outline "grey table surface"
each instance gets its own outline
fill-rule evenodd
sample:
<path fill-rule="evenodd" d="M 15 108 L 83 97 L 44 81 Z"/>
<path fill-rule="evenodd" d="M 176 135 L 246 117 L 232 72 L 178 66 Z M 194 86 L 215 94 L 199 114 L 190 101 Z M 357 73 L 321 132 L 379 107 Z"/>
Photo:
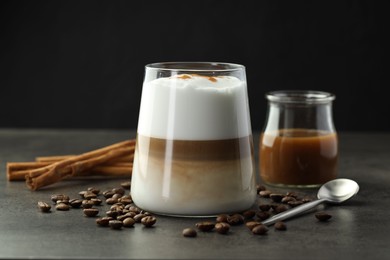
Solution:
<path fill-rule="evenodd" d="M 68 180 L 35 192 L 28 190 L 23 182 L 8 182 L 6 178 L 6 161 L 32 161 L 37 156 L 81 153 L 126 139 L 135 137 L 135 132 L 130 130 L 90 130 L 0 129 L 0 161 L 1 165 L 0 190 L 0 258 L 7 259 L 33 258 L 44 259 L 178 259 L 326 259 L 390 259 L 390 226 L 389 222 L 390 192 L 390 133 L 339 133 L 340 155 L 339 176 L 356 180 L 361 185 L 358 195 L 344 204 L 336 206 L 319 206 L 316 210 L 325 210 L 333 216 L 331 220 L 324 223 L 316 221 L 313 211 L 286 222 L 288 231 L 276 231 L 271 227 L 266 236 L 253 236 L 245 226 L 233 226 L 229 235 L 221 235 L 215 232 L 198 234 L 197 238 L 186 238 L 181 235 L 183 228 L 192 227 L 200 219 L 167 217 L 159 216 L 155 228 L 143 228 L 140 224 L 130 229 L 114 230 L 98 227 L 94 219 L 83 217 L 82 210 L 75 209 L 65 212 L 53 210 L 48 214 L 40 213 L 36 206 L 38 200 L 50 201 L 51 194 L 63 193 L 73 197 L 78 197 L 78 192 L 92 186 L 97 187 L 102 190 L 119 186 L 124 179 L 98 179 Z M 316 190 L 303 190 L 305 194 L 315 195 Z M 259 134 L 254 134 L 256 152 Z M 269 188 L 281 192 L 288 190 Z M 107 208 L 103 205 L 101 213 Z"/>

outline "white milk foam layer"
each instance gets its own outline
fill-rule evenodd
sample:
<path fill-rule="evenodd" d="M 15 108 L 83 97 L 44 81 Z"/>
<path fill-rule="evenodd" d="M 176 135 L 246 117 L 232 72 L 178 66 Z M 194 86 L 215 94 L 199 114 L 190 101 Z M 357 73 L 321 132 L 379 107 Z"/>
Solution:
<path fill-rule="evenodd" d="M 251 125 L 249 115 L 249 109 L 246 90 L 246 82 L 231 76 L 207 77 L 191 74 L 182 74 L 166 78 L 160 78 L 144 83 L 141 102 L 138 126 L 138 134 L 158 138 L 177 140 L 217 140 L 243 137 L 251 135 Z"/>

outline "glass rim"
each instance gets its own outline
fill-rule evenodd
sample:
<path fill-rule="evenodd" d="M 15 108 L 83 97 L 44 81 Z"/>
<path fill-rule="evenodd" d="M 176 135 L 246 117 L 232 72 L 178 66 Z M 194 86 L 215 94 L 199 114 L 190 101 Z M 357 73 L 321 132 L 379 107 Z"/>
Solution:
<path fill-rule="evenodd" d="M 151 69 L 168 71 L 193 72 L 232 72 L 241 70 L 245 69 L 245 66 L 240 64 L 223 62 L 213 62 L 197 61 L 193 62 L 187 61 L 182 61 L 178 62 L 160 62 L 152 63 L 145 65 L 145 69 Z"/>
<path fill-rule="evenodd" d="M 268 100 L 272 102 L 285 103 L 308 104 L 314 104 L 327 103 L 332 101 L 335 99 L 335 95 L 331 93 L 322 91 L 306 90 L 281 90 L 277 91 L 273 91 L 269 92 L 265 95 Z"/>

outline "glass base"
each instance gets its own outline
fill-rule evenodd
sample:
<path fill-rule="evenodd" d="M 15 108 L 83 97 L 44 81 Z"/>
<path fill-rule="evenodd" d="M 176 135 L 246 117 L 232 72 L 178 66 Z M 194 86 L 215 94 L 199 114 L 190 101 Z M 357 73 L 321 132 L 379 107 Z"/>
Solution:
<path fill-rule="evenodd" d="M 206 215 L 208 214 L 202 215 L 187 215 L 175 214 L 163 213 L 155 212 L 151 212 L 153 214 L 163 216 L 169 217 L 184 218 L 214 218 L 218 216 L 220 214 L 216 214 Z M 151 211 L 147 211 L 149 212 Z"/>
<path fill-rule="evenodd" d="M 176 213 L 162 212 L 151 210 L 145 209 L 141 207 L 137 206 L 137 204 L 135 203 L 133 204 L 142 210 L 146 211 L 152 214 L 157 215 L 170 217 L 183 218 L 214 218 L 222 214 L 227 214 L 227 215 L 239 213 L 251 209 L 255 206 L 255 201 L 251 206 L 247 208 L 242 210 L 232 211 L 221 212 L 208 214 L 184 214 Z"/>

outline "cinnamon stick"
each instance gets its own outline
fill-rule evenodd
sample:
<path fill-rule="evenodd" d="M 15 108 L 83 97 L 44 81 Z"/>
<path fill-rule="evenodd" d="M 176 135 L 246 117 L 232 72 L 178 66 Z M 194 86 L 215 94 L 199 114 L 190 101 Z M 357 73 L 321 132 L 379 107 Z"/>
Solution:
<path fill-rule="evenodd" d="M 98 175 L 118 177 L 122 176 L 125 177 L 131 177 L 132 171 L 132 163 L 114 162 L 108 162 L 107 164 L 103 164 L 100 166 L 95 167 L 88 171 L 77 174 L 74 176 L 83 176 L 90 175 L 88 176 Z M 38 168 L 52 164 L 48 162 L 8 162 L 7 165 L 7 177 L 8 181 L 25 181 L 25 177 L 29 172 L 30 170 Z"/>
<path fill-rule="evenodd" d="M 35 160 L 37 162 L 56 162 L 76 156 L 77 155 L 58 155 L 54 156 L 44 156 L 36 157 Z"/>
<path fill-rule="evenodd" d="M 55 156 L 44 156 L 36 157 L 35 160 L 37 162 L 47 162 L 51 163 L 60 161 L 66 159 L 68 159 L 76 155 L 57 155 Z M 134 157 L 134 154 L 129 154 L 131 155 L 128 155 L 115 159 L 114 162 L 132 162 Z"/>
<path fill-rule="evenodd" d="M 123 157 L 134 155 L 135 143 L 135 139 L 121 142 L 89 152 L 67 158 L 36 169 L 29 170 L 25 177 L 27 186 L 32 190 L 36 190 L 48 185 L 53 184 L 66 178 L 79 175 L 84 172 L 91 170 L 96 167 L 108 162 L 111 162 Z"/>
<path fill-rule="evenodd" d="M 28 174 L 28 178 L 33 178 L 39 176 L 48 171 L 53 167 L 58 168 L 62 168 L 68 165 L 78 161 L 84 160 L 98 156 L 106 153 L 117 148 L 126 147 L 124 146 L 129 146 L 133 148 L 132 150 L 134 151 L 134 148 L 135 140 L 129 140 L 131 141 L 126 141 L 118 143 L 102 148 L 89 152 L 79 155 L 71 157 L 67 159 L 59 161 L 45 167 L 42 167 L 35 170 L 30 171 Z"/>

